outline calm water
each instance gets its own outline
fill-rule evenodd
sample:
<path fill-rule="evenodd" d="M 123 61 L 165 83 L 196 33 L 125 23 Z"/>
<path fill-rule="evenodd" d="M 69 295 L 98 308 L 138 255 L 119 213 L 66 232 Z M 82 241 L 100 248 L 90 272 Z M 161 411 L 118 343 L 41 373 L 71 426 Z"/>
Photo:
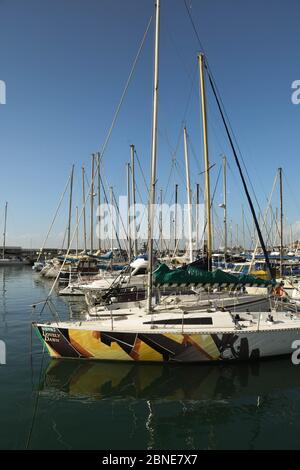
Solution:
<path fill-rule="evenodd" d="M 300 448 L 300 367 L 292 366 L 289 360 L 278 360 L 252 365 L 224 366 L 170 366 L 131 364 L 115 364 L 67 361 L 52 361 L 42 353 L 41 342 L 31 334 L 31 320 L 37 318 L 30 305 L 45 298 L 52 284 L 42 279 L 29 268 L 0 268 L 0 339 L 5 341 L 7 349 L 7 365 L 0 365 L 0 449 L 21 449 L 26 448 L 36 402 L 37 406 L 29 447 L 33 449 L 231 449 Z M 74 302 L 71 309 L 64 299 L 56 297 L 53 302 L 63 319 L 79 310 L 80 306 Z M 42 318 L 48 318 L 50 313 L 44 312 Z"/>

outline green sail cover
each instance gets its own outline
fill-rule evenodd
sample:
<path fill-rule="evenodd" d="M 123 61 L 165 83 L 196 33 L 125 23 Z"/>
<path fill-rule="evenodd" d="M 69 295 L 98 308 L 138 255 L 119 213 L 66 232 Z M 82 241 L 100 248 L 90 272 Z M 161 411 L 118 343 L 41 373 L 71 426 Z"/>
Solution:
<path fill-rule="evenodd" d="M 272 280 L 266 280 L 250 275 L 238 275 L 236 276 L 239 282 L 237 283 L 244 285 L 252 285 L 265 286 L 272 285 L 272 286 L 276 285 L 276 281 Z"/>
<path fill-rule="evenodd" d="M 268 281 L 248 275 L 238 275 L 238 276 L 230 274 L 221 270 L 217 270 L 212 272 L 202 271 L 192 266 L 186 266 L 175 269 L 171 269 L 165 264 L 160 264 L 153 273 L 154 283 L 157 285 L 187 285 L 191 284 L 195 285 L 249 285 L 262 286 L 273 285 L 273 281 Z"/>

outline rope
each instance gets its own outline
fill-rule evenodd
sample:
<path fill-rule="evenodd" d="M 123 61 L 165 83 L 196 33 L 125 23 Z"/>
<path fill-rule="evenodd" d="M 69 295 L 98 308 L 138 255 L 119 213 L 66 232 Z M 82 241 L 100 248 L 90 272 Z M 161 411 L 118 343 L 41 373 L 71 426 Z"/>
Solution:
<path fill-rule="evenodd" d="M 271 279 L 272 279 L 271 268 L 267 251 L 258 222 L 257 218 L 253 204 L 242 170 L 235 147 L 233 141 L 231 134 L 228 127 L 226 119 L 219 100 L 217 94 L 215 87 L 210 74 L 208 70 L 207 70 L 210 83 L 212 90 L 214 94 L 219 111 L 225 128 L 227 133 L 228 138 L 234 157 L 243 185 L 250 208 L 255 224 L 259 239 L 264 255 L 266 262 L 267 268 Z"/>
<path fill-rule="evenodd" d="M 212 72 L 207 60 L 205 62 L 205 66 L 208 73 L 209 79 L 213 93 L 215 97 L 230 144 L 232 148 L 233 152 L 240 174 L 244 187 L 250 208 L 254 219 L 258 234 L 260 234 L 260 231 L 254 210 L 253 204 L 242 172 L 235 148 L 236 147 L 239 153 L 249 182 L 257 205 L 260 213 L 262 214 L 262 212 L 252 183 L 240 149 L 238 144 L 229 119 L 227 113 Z M 186 10 L 199 44 L 204 53 L 205 50 L 198 34 L 196 26 L 186 2 L 186 0 L 184 0 L 184 3 Z M 266 262 L 269 269 L 269 264 L 268 255 L 266 251 L 263 239 L 261 238 L 261 245 L 263 250 L 266 257 Z M 236 142 L 234 147 L 233 141 Z"/>

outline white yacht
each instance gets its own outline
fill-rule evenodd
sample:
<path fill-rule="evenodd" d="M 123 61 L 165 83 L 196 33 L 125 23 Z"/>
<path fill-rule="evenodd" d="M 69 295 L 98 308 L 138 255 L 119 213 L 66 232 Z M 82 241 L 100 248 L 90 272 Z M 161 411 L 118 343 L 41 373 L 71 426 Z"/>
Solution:
<path fill-rule="evenodd" d="M 214 362 L 258 359 L 291 354 L 293 350 L 293 342 L 300 339 L 300 315 L 281 312 L 273 313 L 252 313 L 236 314 L 226 311 L 205 311 L 197 312 L 173 306 L 171 312 L 160 307 L 147 316 L 138 307 L 130 316 L 128 310 L 123 310 L 117 318 L 113 316 L 102 321 L 54 322 L 34 325 L 36 331 L 46 346 L 51 357 L 58 358 L 68 358 L 128 361 L 175 362 Z"/>

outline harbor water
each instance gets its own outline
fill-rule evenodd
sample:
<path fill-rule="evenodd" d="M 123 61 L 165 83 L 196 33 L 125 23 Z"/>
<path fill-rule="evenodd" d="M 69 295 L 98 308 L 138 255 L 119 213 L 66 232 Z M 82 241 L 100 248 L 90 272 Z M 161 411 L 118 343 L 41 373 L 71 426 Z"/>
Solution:
<path fill-rule="evenodd" d="M 278 359 L 260 363 L 218 366 L 204 365 L 159 365 L 123 363 L 108 364 L 95 362 L 52 360 L 43 351 L 39 339 L 32 333 L 31 322 L 39 316 L 41 308 L 31 306 L 46 298 L 52 283 L 43 279 L 29 267 L 2 267 L 0 273 L 0 340 L 6 344 L 6 364 L 0 365 L 0 449 L 187 449 L 298 449 L 300 428 L 300 366 L 293 366 L 290 359 Z M 53 304 L 61 317 L 78 316 L 85 307 L 77 300 L 69 303 L 67 299 L 54 295 Z M 41 319 L 50 319 L 50 313 L 45 308 Z"/>

